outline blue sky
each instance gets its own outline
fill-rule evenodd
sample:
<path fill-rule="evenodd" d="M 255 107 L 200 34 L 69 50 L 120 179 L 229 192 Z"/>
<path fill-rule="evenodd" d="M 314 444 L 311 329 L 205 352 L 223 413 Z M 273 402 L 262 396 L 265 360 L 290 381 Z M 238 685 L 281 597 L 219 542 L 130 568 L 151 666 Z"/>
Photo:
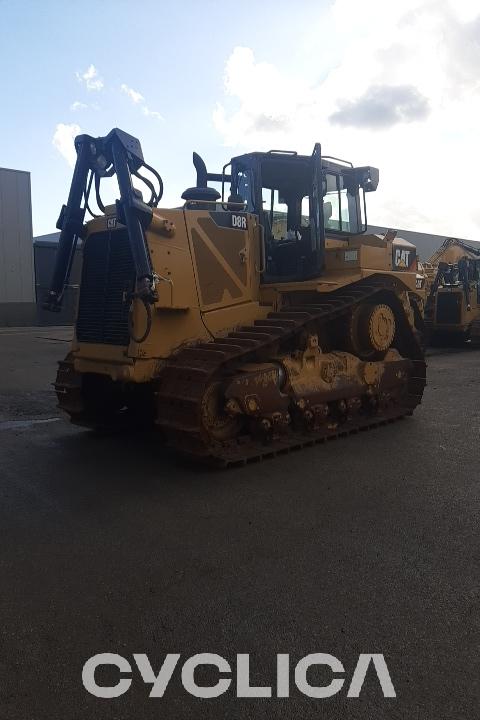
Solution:
<path fill-rule="evenodd" d="M 32 174 L 34 234 L 53 231 L 61 204 L 65 202 L 72 170 L 51 143 L 57 123 L 79 125 L 83 131 L 93 135 L 103 135 L 116 125 L 140 138 L 147 161 L 161 172 L 166 186 L 165 199 L 177 203 L 182 190 L 193 183 L 192 150 L 200 151 L 212 167 L 219 167 L 233 154 L 213 126 L 212 113 L 222 93 L 225 62 L 236 45 L 243 45 L 261 50 L 261 55 L 275 59 L 280 65 L 294 62 L 299 42 L 288 38 L 292 30 L 300 37 L 304 21 L 289 1 L 232 3 L 224 2 L 163 2 L 158 0 L 136 3 L 123 0 L 100 2 L 73 2 L 0 0 L 0 68 L 2 97 L 7 101 L 0 115 L 0 166 L 29 170 Z M 103 81 L 102 90 L 89 90 L 75 75 L 85 73 L 92 64 Z M 144 95 L 146 107 L 163 117 L 148 116 L 121 91 L 122 84 Z M 303 12 L 318 15 L 321 3 L 301 2 Z M 87 108 L 71 109 L 73 102 L 86 104 Z"/>
<path fill-rule="evenodd" d="M 232 155 L 247 151 L 282 147 L 310 153 L 315 141 L 321 141 L 325 153 L 350 158 L 356 165 L 371 164 L 380 167 L 380 186 L 370 202 L 370 220 L 377 224 L 480 239 L 480 210 L 476 191 L 480 151 L 478 131 L 480 124 L 480 8 L 477 0 L 404 0 L 400 5 L 378 0 L 297 0 L 236 1 L 128 2 L 124 0 L 97 2 L 0 0 L 0 67 L 2 107 L 0 114 L 0 166 L 30 170 L 32 177 L 34 234 L 53 232 L 60 207 L 66 200 L 72 172 L 68 160 L 76 128 L 93 135 L 103 135 L 116 125 L 140 138 L 146 160 L 162 174 L 165 184 L 164 205 L 177 205 L 181 192 L 193 182 L 192 150 L 200 151 L 211 170 L 218 170 Z"/>

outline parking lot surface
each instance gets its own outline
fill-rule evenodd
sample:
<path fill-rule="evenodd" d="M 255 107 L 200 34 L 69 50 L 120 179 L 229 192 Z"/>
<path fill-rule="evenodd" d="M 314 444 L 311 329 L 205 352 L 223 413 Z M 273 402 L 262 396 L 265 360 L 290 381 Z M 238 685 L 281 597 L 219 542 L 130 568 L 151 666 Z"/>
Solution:
<path fill-rule="evenodd" d="M 412 419 L 242 468 L 214 472 L 193 467 L 162 447 L 155 436 L 97 437 L 60 419 L 52 387 L 56 361 L 66 355 L 71 330 L 63 328 L 0 330 L 0 716 L 6 720 L 193 718 L 338 718 L 422 720 L 473 720 L 479 716 L 479 526 L 480 350 L 436 350 L 429 356 L 428 383 L 423 403 Z M 292 675 L 290 698 L 238 699 L 234 686 L 220 698 L 196 700 L 182 688 L 178 667 L 163 698 L 148 698 L 150 688 L 133 667 L 131 688 L 118 699 L 97 699 L 85 691 L 80 674 L 87 658 L 102 652 L 119 653 L 133 665 L 133 653 L 146 653 L 157 673 L 167 653 L 181 653 L 181 663 L 196 653 L 218 653 L 234 667 L 236 653 L 250 653 L 251 684 L 275 686 L 276 653 L 290 653 L 291 666 L 310 653 L 329 653 L 344 663 L 346 682 L 342 691 L 328 699 L 307 698 L 295 689 Z M 397 698 L 384 699 L 375 673 L 368 673 L 359 699 L 346 696 L 359 653 L 384 653 Z M 328 684 L 332 675 L 312 672 L 310 682 Z M 99 683 L 113 678 L 99 670 Z M 219 672 L 204 676 L 213 685 Z"/>

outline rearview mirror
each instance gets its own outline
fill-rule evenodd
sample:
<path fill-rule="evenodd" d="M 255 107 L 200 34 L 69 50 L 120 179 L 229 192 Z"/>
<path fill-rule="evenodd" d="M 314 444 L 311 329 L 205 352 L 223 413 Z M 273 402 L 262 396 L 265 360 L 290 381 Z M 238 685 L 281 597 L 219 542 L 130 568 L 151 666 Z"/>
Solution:
<path fill-rule="evenodd" d="M 379 172 L 378 168 L 373 167 L 369 166 L 355 168 L 355 173 L 358 184 L 365 192 L 369 192 L 376 191 L 379 181 Z"/>

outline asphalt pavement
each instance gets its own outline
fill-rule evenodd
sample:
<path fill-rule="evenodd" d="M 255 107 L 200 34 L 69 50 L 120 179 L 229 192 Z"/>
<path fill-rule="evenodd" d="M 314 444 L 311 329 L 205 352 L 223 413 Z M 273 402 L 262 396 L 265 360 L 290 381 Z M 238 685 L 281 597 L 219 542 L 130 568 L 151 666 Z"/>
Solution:
<path fill-rule="evenodd" d="M 455 720 L 474 720 L 480 716 L 479 627 L 480 610 L 479 519 L 480 350 L 436 350 L 428 357 L 428 384 L 423 403 L 413 417 L 391 425 L 260 463 L 219 472 L 196 468 L 163 448 L 154 435 L 97 437 L 60 419 L 52 387 L 56 361 L 67 353 L 69 328 L 0 330 L 0 716 L 3 720 L 150 719 L 229 718 Z M 235 669 L 237 653 L 250 653 L 251 685 L 273 686 L 273 698 L 236 698 L 235 683 L 219 698 L 196 699 L 182 687 L 180 667 L 192 655 L 209 652 L 222 656 Z M 345 667 L 343 688 L 330 698 L 308 698 L 295 687 L 293 667 L 310 652 L 334 655 Z M 108 652 L 124 656 L 132 668 L 130 689 L 116 699 L 100 699 L 87 692 L 82 683 L 82 668 L 90 656 Z M 346 695 L 361 653 L 383 653 L 397 697 L 384 698 L 377 676 L 370 666 L 358 699 Z M 169 652 L 181 656 L 163 697 L 151 698 L 132 656 L 146 653 L 156 675 Z M 290 654 L 290 698 L 276 698 L 276 653 Z M 117 684 L 120 671 L 101 667 L 96 676 L 99 684 Z M 311 668 L 310 685 L 328 685 L 333 673 Z M 198 670 L 198 684 L 216 684 L 219 670 Z"/>

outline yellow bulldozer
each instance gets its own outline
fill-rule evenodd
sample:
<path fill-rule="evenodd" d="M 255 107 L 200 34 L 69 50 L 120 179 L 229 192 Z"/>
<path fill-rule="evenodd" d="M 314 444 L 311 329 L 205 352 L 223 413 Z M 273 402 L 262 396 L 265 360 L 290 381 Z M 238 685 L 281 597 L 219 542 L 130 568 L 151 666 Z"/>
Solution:
<path fill-rule="evenodd" d="M 428 290 L 425 311 L 425 323 L 429 342 L 433 344 L 455 344 L 471 340 L 473 345 L 480 345 L 480 247 L 476 248 L 456 238 L 447 238 L 443 244 L 431 257 L 428 264 Z"/>
<path fill-rule="evenodd" d="M 425 382 L 425 363 L 419 339 L 421 320 L 411 300 L 415 291 L 417 263 L 415 248 L 388 233 L 384 236 L 367 234 L 365 194 L 377 189 L 379 170 L 323 156 L 317 143 L 311 156 L 285 151 L 255 152 L 232 158 L 220 173 L 209 173 L 200 155 L 193 155 L 197 183 L 182 194 L 183 206 L 172 209 L 158 207 L 164 187 L 159 173 L 145 163 L 139 140 L 116 128 L 104 137 L 78 136 L 75 141 L 77 159 L 68 200 L 59 217 L 60 238 L 55 268 L 45 307 L 54 311 L 61 305 L 77 241 L 82 238 L 83 265 L 75 334 L 70 353 L 60 365 L 56 382 L 59 405 L 77 424 L 97 429 L 126 424 L 155 426 L 166 443 L 194 458 L 211 460 L 223 465 L 242 463 L 383 424 L 412 413 L 421 400 Z M 116 174 L 120 193 L 115 205 L 103 206 L 99 181 Z M 93 184 L 99 213 L 90 211 Z M 143 180 L 149 200 L 138 188 Z M 86 212 L 95 215 L 85 223 Z"/>

